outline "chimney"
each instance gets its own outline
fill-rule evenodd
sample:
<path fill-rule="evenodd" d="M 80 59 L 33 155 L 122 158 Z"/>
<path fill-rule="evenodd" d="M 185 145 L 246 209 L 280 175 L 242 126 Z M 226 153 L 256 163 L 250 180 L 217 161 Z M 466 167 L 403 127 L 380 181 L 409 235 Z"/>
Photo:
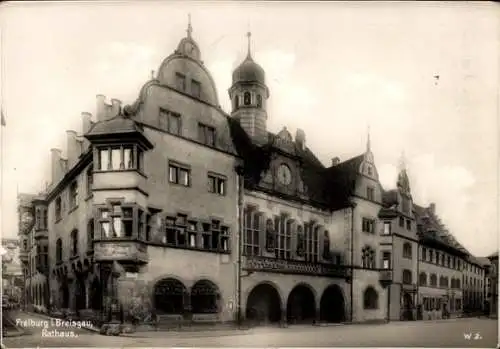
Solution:
<path fill-rule="evenodd" d="M 430 203 L 429 205 L 429 209 L 432 214 L 435 214 L 435 203 Z"/>
<path fill-rule="evenodd" d="M 332 167 L 337 166 L 340 162 L 340 158 L 338 157 L 334 157 L 333 159 L 332 157 L 331 164 L 332 162 Z"/>
<path fill-rule="evenodd" d="M 300 129 L 297 129 L 296 132 L 295 141 L 299 148 L 303 150 L 307 149 L 306 148 L 306 143 L 305 134 L 304 130 Z"/>
<path fill-rule="evenodd" d="M 96 115 L 97 121 L 102 121 L 106 120 L 108 112 L 108 106 L 105 101 L 106 97 L 103 95 L 97 95 L 96 98 Z"/>
<path fill-rule="evenodd" d="M 71 130 L 67 130 L 66 132 L 67 136 L 67 146 L 66 150 L 68 163 L 68 167 L 71 168 L 74 163 L 76 163 L 76 161 L 80 154 L 79 144 L 77 142 L 77 135 L 76 131 Z"/>
<path fill-rule="evenodd" d="M 93 124 L 92 119 L 92 114 L 88 112 L 83 112 L 81 113 L 82 123 L 82 134 L 86 134 L 90 129 Z"/>
<path fill-rule="evenodd" d="M 121 107 L 122 103 L 120 100 L 116 99 L 111 99 L 112 106 L 111 109 L 111 114 L 108 116 L 111 118 L 119 115 L 121 111 Z"/>
<path fill-rule="evenodd" d="M 60 149 L 53 148 L 52 150 L 51 148 L 51 177 L 52 183 L 57 183 L 62 176 L 61 165 L 61 155 L 62 153 Z"/>

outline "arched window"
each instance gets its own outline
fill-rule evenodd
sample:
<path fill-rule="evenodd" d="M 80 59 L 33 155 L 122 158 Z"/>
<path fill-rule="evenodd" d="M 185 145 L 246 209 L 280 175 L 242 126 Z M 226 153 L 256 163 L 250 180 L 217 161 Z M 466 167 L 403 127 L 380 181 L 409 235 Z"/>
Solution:
<path fill-rule="evenodd" d="M 94 231 L 94 220 L 92 219 L 90 219 L 87 226 L 87 247 L 88 251 L 93 251 L 93 247 Z"/>
<path fill-rule="evenodd" d="M 411 259 L 412 257 L 412 247 L 410 243 L 406 242 L 403 246 L 403 257 Z"/>
<path fill-rule="evenodd" d="M 377 309 L 378 307 L 378 294 L 376 291 L 373 287 L 369 286 L 364 292 L 363 298 L 364 304 L 364 309 Z"/>
<path fill-rule="evenodd" d="M 420 286 L 426 286 L 427 284 L 427 274 L 425 272 L 421 272 L 419 276 L 419 282 Z"/>
<path fill-rule="evenodd" d="M 362 267 L 365 268 L 369 269 L 373 269 L 376 267 L 375 264 L 375 252 L 371 247 L 367 246 L 363 248 L 362 253 Z"/>
<path fill-rule="evenodd" d="M 449 286 L 449 281 L 448 277 L 444 277 L 443 280 L 443 287 L 444 287 L 448 288 Z"/>
<path fill-rule="evenodd" d="M 56 260 L 57 262 L 61 262 L 62 260 L 62 242 L 61 238 L 59 238 L 56 243 Z"/>
<path fill-rule="evenodd" d="M 402 277 L 403 281 L 403 284 L 412 284 L 412 274 L 411 270 L 406 269 L 404 270 L 403 271 Z"/>
<path fill-rule="evenodd" d="M 458 279 L 456 279 L 456 288 L 459 289 L 460 289 L 461 285 L 461 281 Z"/>
<path fill-rule="evenodd" d="M 239 97 L 237 94 L 234 99 L 234 108 L 235 110 L 239 108 L 240 100 L 239 101 Z"/>
<path fill-rule="evenodd" d="M 306 261 L 317 262 L 318 260 L 318 252 L 319 226 L 315 225 L 311 222 L 304 225 L 305 247 L 305 257 Z"/>
<path fill-rule="evenodd" d="M 430 281 L 430 285 L 435 287 L 436 285 L 437 287 L 437 278 L 436 274 L 431 274 Z"/>
<path fill-rule="evenodd" d="M 78 232 L 75 228 L 75 230 L 73 230 L 71 234 L 72 250 L 72 256 L 74 256 L 78 255 Z"/>
<path fill-rule="evenodd" d="M 244 92 L 244 105 L 247 106 L 251 104 L 251 96 L 250 92 L 246 91 L 248 92 Z"/>
<path fill-rule="evenodd" d="M 259 94 L 257 94 L 257 106 L 258 108 L 262 108 L 262 96 Z"/>

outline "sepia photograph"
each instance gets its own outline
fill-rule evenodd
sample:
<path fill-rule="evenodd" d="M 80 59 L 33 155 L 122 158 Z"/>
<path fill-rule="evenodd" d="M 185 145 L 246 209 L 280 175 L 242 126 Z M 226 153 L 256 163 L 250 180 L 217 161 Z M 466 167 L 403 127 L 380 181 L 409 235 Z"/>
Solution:
<path fill-rule="evenodd" d="M 495 2 L 347 1 L 220 1 L 8 1 L 0 4 L 1 207 L 2 315 L 1 348 L 134 347 L 365 347 L 498 348 L 498 287 L 499 215 L 500 7 Z"/>

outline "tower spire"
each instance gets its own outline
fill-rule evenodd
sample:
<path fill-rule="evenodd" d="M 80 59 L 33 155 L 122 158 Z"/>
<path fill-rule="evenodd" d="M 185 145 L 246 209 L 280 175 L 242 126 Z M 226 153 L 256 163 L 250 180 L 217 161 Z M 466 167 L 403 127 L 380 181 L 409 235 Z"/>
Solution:
<path fill-rule="evenodd" d="M 188 16 L 188 20 L 187 37 L 190 38 L 191 38 L 192 34 L 191 16 L 191 15 L 189 12 Z"/>
<path fill-rule="evenodd" d="M 406 162 L 405 151 L 403 150 L 399 160 L 399 171 L 402 172 L 402 171 L 406 171 Z"/>
<path fill-rule="evenodd" d="M 368 123 L 367 130 L 367 137 L 366 152 L 370 152 L 371 151 L 371 147 L 370 130 L 370 126 Z"/>
<path fill-rule="evenodd" d="M 247 33 L 248 48 L 247 51 L 247 58 L 250 59 L 251 59 L 251 33 L 249 30 Z"/>

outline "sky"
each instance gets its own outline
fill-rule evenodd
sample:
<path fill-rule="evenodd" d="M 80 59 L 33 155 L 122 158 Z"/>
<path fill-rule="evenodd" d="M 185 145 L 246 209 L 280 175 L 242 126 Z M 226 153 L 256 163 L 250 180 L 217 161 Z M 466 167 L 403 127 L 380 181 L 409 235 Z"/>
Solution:
<path fill-rule="evenodd" d="M 101 94 L 131 104 L 137 97 L 141 87 L 186 34 L 187 18 L 191 14 L 194 38 L 200 46 L 203 61 L 215 80 L 222 109 L 229 111 L 228 91 L 232 71 L 246 56 L 246 32 L 251 31 L 253 57 L 265 70 L 270 91 L 268 128 L 275 133 L 285 126 L 294 134 L 298 126 L 305 131 L 307 144 L 327 166 L 334 156 L 344 160 L 364 152 L 369 128 L 372 148 L 382 185 L 386 189 L 395 188 L 399 159 L 404 154 L 414 201 L 421 205 L 436 204 L 436 211 L 457 240 L 476 256 L 488 255 L 498 249 L 499 215 L 499 175 L 498 147 L 500 23 L 499 9 L 491 2 L 404 2 L 398 3 L 354 2 L 350 3 L 328 2 L 152 2 L 138 2 L 4 3 L 0 5 L 2 76 L 1 101 L 7 124 L 2 130 L 1 228 L 4 238 L 17 235 L 16 192 L 39 192 L 50 179 L 50 148 L 65 149 L 66 129 L 81 131 L 81 111 L 95 113 L 96 95 Z"/>

